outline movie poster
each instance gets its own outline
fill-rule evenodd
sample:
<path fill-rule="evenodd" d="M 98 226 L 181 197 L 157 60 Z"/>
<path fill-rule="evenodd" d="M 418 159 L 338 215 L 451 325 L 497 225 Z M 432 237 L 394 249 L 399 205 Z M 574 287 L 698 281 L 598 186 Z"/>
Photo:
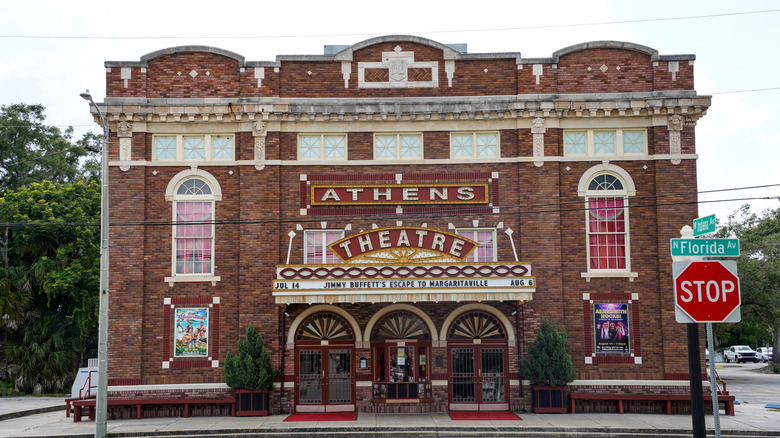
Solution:
<path fill-rule="evenodd" d="M 174 357 L 208 357 L 208 340 L 209 308 L 175 308 L 175 346 Z"/>
<path fill-rule="evenodd" d="M 630 353 L 629 334 L 628 304 L 624 304 L 607 303 L 605 304 L 594 304 L 595 353 Z"/>

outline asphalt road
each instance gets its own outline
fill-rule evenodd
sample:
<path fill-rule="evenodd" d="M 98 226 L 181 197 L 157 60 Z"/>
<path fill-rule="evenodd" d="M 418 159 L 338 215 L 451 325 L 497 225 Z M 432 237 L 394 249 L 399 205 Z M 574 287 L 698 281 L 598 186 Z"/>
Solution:
<path fill-rule="evenodd" d="M 716 362 L 716 370 L 721 380 L 725 382 L 727 391 L 743 404 L 754 404 L 763 406 L 767 404 L 780 404 L 780 375 L 761 371 L 769 366 L 764 363 L 747 363 L 741 364 Z"/>

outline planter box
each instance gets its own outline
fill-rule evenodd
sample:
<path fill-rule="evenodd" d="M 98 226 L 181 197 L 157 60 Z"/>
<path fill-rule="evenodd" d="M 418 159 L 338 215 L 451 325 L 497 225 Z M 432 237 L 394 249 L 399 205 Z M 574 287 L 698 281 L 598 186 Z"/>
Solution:
<path fill-rule="evenodd" d="M 558 387 L 532 386 L 532 413 L 567 413 L 567 402 L 566 387 L 564 386 Z"/>
<path fill-rule="evenodd" d="M 269 414 L 268 401 L 269 395 L 267 390 L 256 390 L 236 389 L 236 416 L 266 416 Z"/>

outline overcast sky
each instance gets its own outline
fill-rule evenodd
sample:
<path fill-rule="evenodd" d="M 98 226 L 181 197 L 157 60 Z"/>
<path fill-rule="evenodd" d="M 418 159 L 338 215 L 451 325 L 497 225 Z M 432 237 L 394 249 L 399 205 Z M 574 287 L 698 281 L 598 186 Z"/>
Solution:
<path fill-rule="evenodd" d="M 716 214 L 720 221 L 744 203 L 750 203 L 754 211 L 780 207 L 780 75 L 780 61 L 775 50 L 780 43 L 780 3 L 773 1 L 606 1 L 602 0 L 533 2 L 523 1 L 436 2 L 296 1 L 275 2 L 153 1 L 114 2 L 78 0 L 0 0 L 0 104 L 41 103 L 47 108 L 47 124 L 63 127 L 74 126 L 77 139 L 86 131 L 100 132 L 79 94 L 88 88 L 98 103 L 105 98 L 105 61 L 137 61 L 145 54 L 168 47 L 193 44 L 219 47 L 243 55 L 247 61 L 274 61 L 277 55 L 322 54 L 324 45 L 352 45 L 372 37 L 391 34 L 409 34 L 429 38 L 447 44 L 466 43 L 470 53 L 519 52 L 525 57 L 549 57 L 556 50 L 578 43 L 599 40 L 629 41 L 656 49 L 662 54 L 695 54 L 695 87 L 699 95 L 713 95 L 711 109 L 697 124 L 698 191 L 710 191 L 769 185 L 777 186 L 760 189 L 721 191 L 699 195 L 700 201 L 764 197 L 773 199 L 699 203 L 699 216 Z M 679 191 L 687 190 L 688 182 L 679 181 Z"/>

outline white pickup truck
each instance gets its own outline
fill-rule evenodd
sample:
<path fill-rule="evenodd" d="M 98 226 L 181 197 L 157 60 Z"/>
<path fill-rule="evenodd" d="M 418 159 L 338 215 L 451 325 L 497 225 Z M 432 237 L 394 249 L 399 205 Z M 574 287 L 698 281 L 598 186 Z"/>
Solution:
<path fill-rule="evenodd" d="M 732 346 L 728 349 L 724 351 L 724 358 L 727 363 L 734 361 L 739 363 L 742 362 L 752 361 L 754 363 L 759 361 L 759 359 L 756 355 L 756 351 L 754 351 L 751 347 L 743 345 L 739 345 L 735 346 Z"/>
<path fill-rule="evenodd" d="M 772 361 L 773 357 L 773 347 L 760 347 L 756 349 L 756 356 L 758 360 L 765 362 Z"/>

